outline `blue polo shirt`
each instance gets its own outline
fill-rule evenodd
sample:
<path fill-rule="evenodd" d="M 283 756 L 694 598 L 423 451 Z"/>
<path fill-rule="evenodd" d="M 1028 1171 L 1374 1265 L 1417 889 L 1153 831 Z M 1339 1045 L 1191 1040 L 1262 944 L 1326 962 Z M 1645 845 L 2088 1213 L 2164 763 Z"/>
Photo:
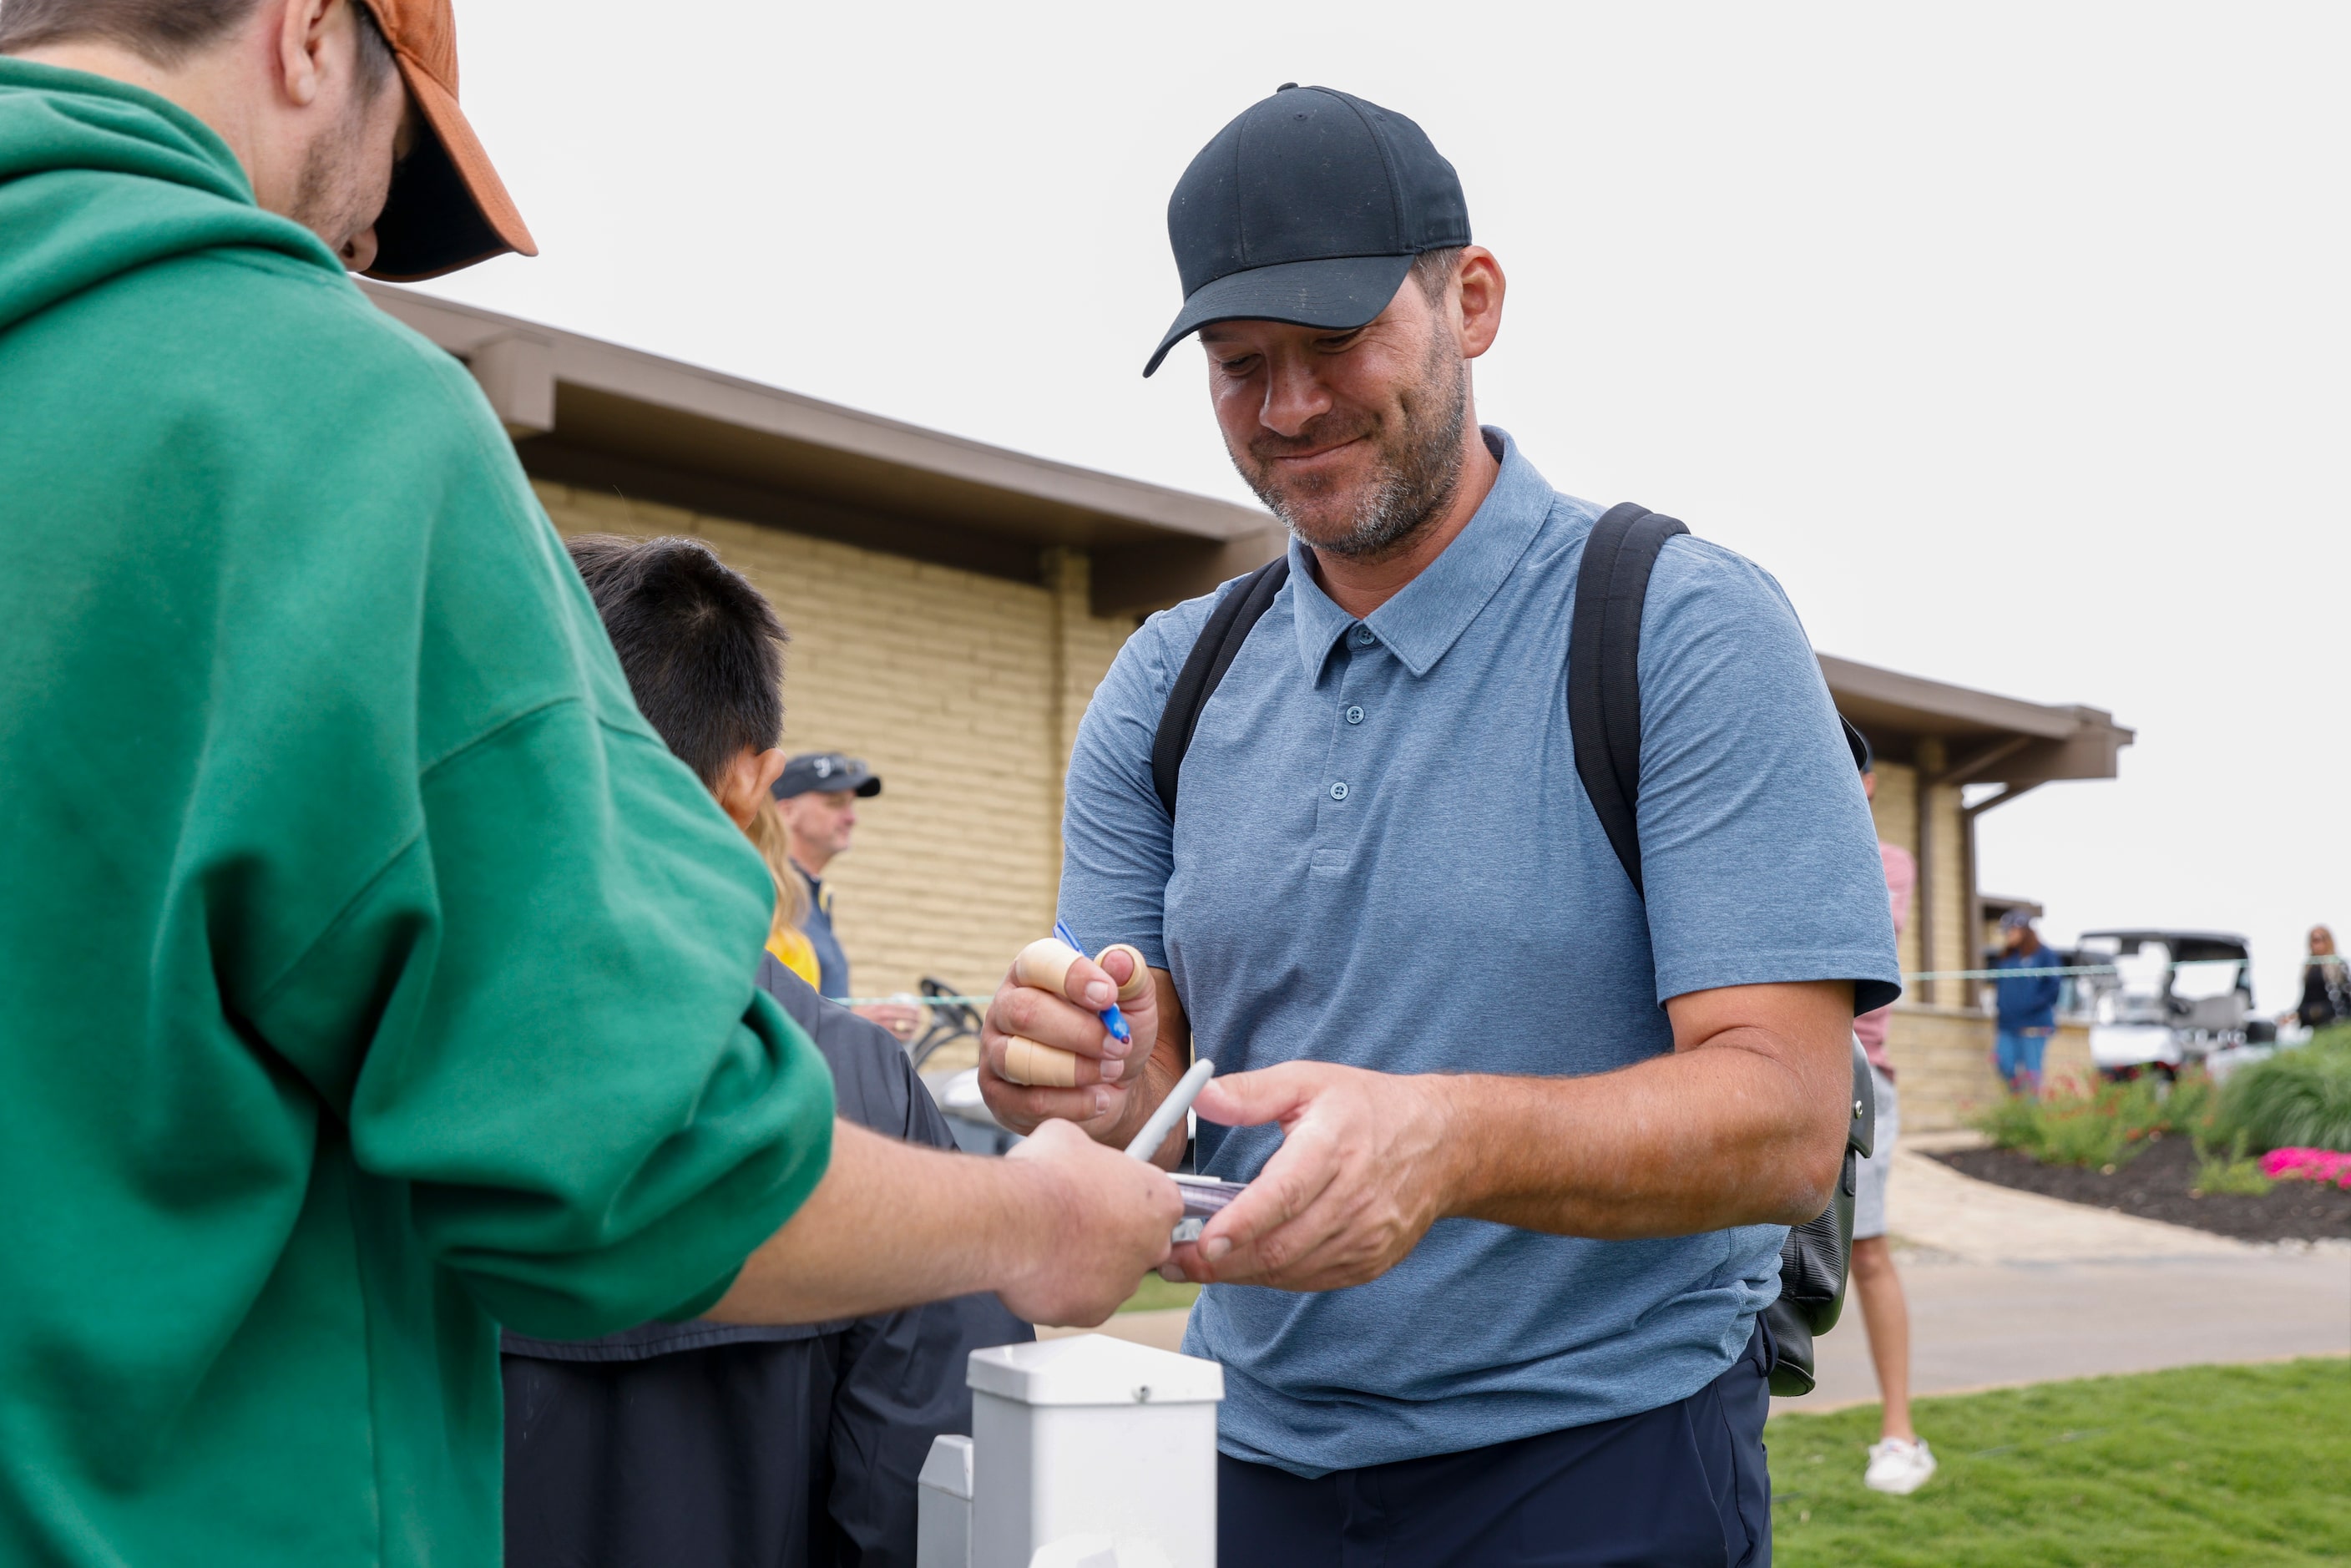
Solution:
<path fill-rule="evenodd" d="M 1770 576 L 1732 553 L 1688 537 L 1670 539 L 1656 563 L 1643 622 L 1640 815 L 1646 903 L 1635 894 L 1580 785 L 1570 740 L 1564 669 L 1575 572 L 1596 508 L 1555 493 L 1503 434 L 1489 430 L 1502 472 L 1470 524 L 1426 570 L 1361 623 L 1322 594 L 1293 542 L 1290 575 L 1205 709 L 1185 763 L 1173 829 L 1153 789 L 1149 755 L 1169 688 L 1218 595 L 1154 615 L 1124 646 L 1084 715 L 1068 776 L 1060 912 L 1090 948 L 1128 940 L 1173 975 L 1201 1053 L 1229 1072 L 1311 1059 L 1389 1071 L 1570 1076 L 1608 1071 L 1670 1050 L 1665 998 L 1701 989 L 1764 982 L 1855 979 L 1863 1010 L 1892 999 L 1898 987 L 1894 939 L 1873 824 L 1818 666 L 1793 610 Z M 1635 1414 L 1687 1397 L 1729 1368 L 1777 1287 L 1778 1226 L 1632 1242 L 1552 1237 L 1480 1220 L 1446 1219 L 1380 1281 L 1321 1295 L 1211 1285 L 1194 1312 L 1185 1348 L 1226 1365 L 1221 1448 L 1305 1475 L 1468 1448 Z M 1280 1143 L 1278 1128 L 1222 1129 L 1201 1124 L 1201 1168 L 1229 1178 L 1253 1177 Z"/>

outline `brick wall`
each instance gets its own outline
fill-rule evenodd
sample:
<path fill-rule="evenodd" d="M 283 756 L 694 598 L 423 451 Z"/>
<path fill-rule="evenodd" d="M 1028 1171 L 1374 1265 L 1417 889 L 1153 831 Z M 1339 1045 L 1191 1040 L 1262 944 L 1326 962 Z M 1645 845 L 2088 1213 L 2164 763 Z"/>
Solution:
<path fill-rule="evenodd" d="M 829 869 L 837 924 L 860 996 L 909 990 L 925 974 L 970 991 L 991 991 L 1018 948 L 1050 929 L 1059 870 L 1061 789 L 1069 747 L 1087 701 L 1133 624 L 1089 614 L 1087 561 L 1081 551 L 1045 551 L 1033 586 L 787 532 L 540 481 L 535 486 L 560 532 L 696 536 L 757 584 L 775 603 L 793 638 L 787 653 L 785 747 L 791 751 L 835 749 L 865 758 L 885 782 L 883 795 L 861 805 L 855 847 Z"/>
<path fill-rule="evenodd" d="M 1133 623 L 1090 614 L 1085 554 L 1061 548 L 1041 552 L 1038 584 L 1024 584 L 762 527 L 541 481 L 535 486 L 559 531 L 700 537 L 772 599 L 793 637 L 787 656 L 785 744 L 789 750 L 836 749 L 866 758 L 886 782 L 883 795 L 862 806 L 856 846 L 831 867 L 838 925 L 860 996 L 909 989 L 925 974 L 974 992 L 992 990 L 1012 952 L 1050 926 L 1059 871 L 1061 779 L 1078 721 Z M 1955 1125 L 2000 1087 L 1988 1064 L 1991 1020 L 1973 1011 L 1904 1005 L 1896 1010 L 1888 1047 L 1902 1076 L 1907 1124 L 1919 1130 Z M 1955 790 L 1938 789 L 1938 968 L 1968 967 Z M 1912 768 L 1883 762 L 1874 810 L 1880 838 L 1915 848 L 1917 791 Z M 2074 1029 L 2052 1047 L 2052 1078 L 2077 1055 L 2086 1072 L 2086 1044 Z M 1903 970 L 1924 968 L 1915 911 L 1899 949 Z"/>
<path fill-rule="evenodd" d="M 1965 970 L 1978 967 L 1980 956 L 1975 950 L 1975 893 L 1969 883 L 1959 789 L 1954 786 L 1930 786 L 1923 791 L 1930 815 L 1934 953 L 1923 951 L 1921 910 L 1916 896 L 1896 948 L 1904 973 Z M 1880 761 L 1876 766 L 1878 783 L 1872 808 L 1879 839 L 1917 853 L 1921 794 L 1917 769 L 1907 765 Z M 1943 981 L 1928 987 L 1906 982 L 1906 998 L 1911 1002 L 1952 1005 L 1964 1001 L 1969 988 L 1964 981 Z"/>
<path fill-rule="evenodd" d="M 1905 1134 L 1946 1130 L 1966 1125 L 1970 1118 L 2006 1092 L 1991 1061 L 1995 1038 L 1993 1019 L 1971 1009 L 1897 1005 L 1891 1018 L 1886 1053 L 1896 1071 Z M 2085 1025 L 2062 1021 L 2043 1057 L 2044 1082 L 2053 1084 L 2070 1080 L 2081 1084 L 2094 1081 Z"/>

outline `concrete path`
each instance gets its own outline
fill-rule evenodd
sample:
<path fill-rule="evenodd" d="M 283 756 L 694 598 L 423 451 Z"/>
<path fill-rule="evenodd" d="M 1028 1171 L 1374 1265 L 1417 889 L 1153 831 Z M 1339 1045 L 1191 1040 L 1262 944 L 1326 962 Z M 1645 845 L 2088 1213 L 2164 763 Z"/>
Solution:
<path fill-rule="evenodd" d="M 2310 1250 L 2261 1247 L 1980 1182 L 1907 1147 L 1896 1155 L 1888 1214 L 1913 1317 L 1913 1393 L 1923 1395 L 2185 1365 L 2351 1353 L 2351 1246 L 2330 1243 Z M 1818 1343 L 1820 1385 L 1810 1397 L 1774 1403 L 1787 1412 L 1823 1411 L 1877 1398 L 1858 1306 L 1849 1301 L 1844 1322 Z M 1101 1332 L 1171 1350 L 1178 1347 L 1186 1313 L 1176 1311 L 1119 1314 Z"/>
<path fill-rule="evenodd" d="M 1897 1152 L 1889 1188 L 1889 1221 L 1912 1316 L 1914 1395 L 2189 1365 L 2315 1354 L 2351 1354 L 2351 1249 L 2336 1244 L 2309 1249 L 2262 1247 L 1976 1181 L 1908 1147 Z M 1779 1410 L 1818 1411 L 1876 1400 L 1876 1387 L 1857 1305 L 1849 1300 L 1844 1321 L 1817 1345 L 1820 1386 L 1805 1399 L 1775 1402 Z"/>

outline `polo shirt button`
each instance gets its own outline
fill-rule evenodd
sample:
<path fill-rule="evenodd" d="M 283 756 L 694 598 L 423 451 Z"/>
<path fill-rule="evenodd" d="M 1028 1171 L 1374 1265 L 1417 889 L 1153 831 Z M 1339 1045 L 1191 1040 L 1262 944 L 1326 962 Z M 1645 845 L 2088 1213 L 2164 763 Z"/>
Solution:
<path fill-rule="evenodd" d="M 1355 644 L 1360 647 L 1370 647 L 1376 642 L 1376 636 L 1368 627 L 1359 626 L 1353 632 L 1353 638 Z"/>
<path fill-rule="evenodd" d="M 1344 720 L 1350 725 L 1359 725 L 1364 721 L 1364 710 L 1359 706 L 1351 706 L 1344 710 Z"/>
<path fill-rule="evenodd" d="M 1349 786 L 1343 780 L 1332 784 L 1330 790 L 1331 798 L 1335 801 L 1344 801 L 1349 796 Z"/>

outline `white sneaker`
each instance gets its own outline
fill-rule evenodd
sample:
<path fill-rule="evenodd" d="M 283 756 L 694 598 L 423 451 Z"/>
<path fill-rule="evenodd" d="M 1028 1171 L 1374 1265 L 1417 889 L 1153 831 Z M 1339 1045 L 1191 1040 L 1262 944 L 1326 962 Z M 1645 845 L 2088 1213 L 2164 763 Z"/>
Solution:
<path fill-rule="evenodd" d="M 1871 1446 L 1868 1451 L 1869 1462 L 1865 1477 L 1865 1487 L 1888 1495 L 1910 1495 L 1932 1477 L 1938 1464 L 1925 1441 L 1886 1438 Z"/>

